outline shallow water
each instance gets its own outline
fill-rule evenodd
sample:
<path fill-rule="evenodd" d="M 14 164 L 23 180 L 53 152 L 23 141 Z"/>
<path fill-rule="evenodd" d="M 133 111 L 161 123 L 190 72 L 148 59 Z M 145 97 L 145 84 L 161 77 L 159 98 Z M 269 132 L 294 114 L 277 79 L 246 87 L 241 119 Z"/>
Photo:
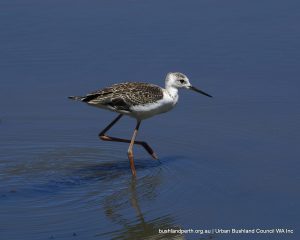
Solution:
<path fill-rule="evenodd" d="M 0 147 L 0 239 L 254 239 L 299 239 L 299 199 L 300 83 L 300 27 L 299 2 L 295 1 L 112 1 L 39 1 L 1 0 L 0 5 L 0 94 Z M 79 95 L 120 81 L 144 81 L 162 85 L 167 71 L 180 71 L 186 73 L 193 84 L 213 95 L 213 99 L 187 91 L 181 92 L 178 106 L 171 112 L 143 122 L 138 137 L 149 142 L 159 156 L 159 161 L 152 160 L 142 148 L 135 147 L 137 178 L 132 178 L 126 154 L 127 144 L 98 141 L 97 134 L 114 118 L 115 114 L 70 101 L 66 97 L 70 95 Z M 294 229 L 295 234 L 262 234 L 248 235 L 208 234 L 162 235 L 158 229 L 178 229 L 285 228 Z M 130 137 L 135 123 L 132 119 L 124 118 L 111 130 L 111 135 Z"/>

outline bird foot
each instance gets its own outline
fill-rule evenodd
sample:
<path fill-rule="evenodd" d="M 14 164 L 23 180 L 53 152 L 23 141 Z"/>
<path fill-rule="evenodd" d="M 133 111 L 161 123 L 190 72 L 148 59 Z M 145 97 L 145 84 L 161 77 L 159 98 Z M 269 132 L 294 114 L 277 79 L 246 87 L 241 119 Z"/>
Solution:
<path fill-rule="evenodd" d="M 153 159 L 158 160 L 158 157 L 154 151 L 151 155 Z"/>

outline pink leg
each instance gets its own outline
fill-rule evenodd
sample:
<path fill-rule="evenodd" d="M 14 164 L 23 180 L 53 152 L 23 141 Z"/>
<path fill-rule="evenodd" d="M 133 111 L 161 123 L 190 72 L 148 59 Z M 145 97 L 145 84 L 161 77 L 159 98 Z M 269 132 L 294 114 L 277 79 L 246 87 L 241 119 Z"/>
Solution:
<path fill-rule="evenodd" d="M 99 133 L 99 138 L 105 141 L 111 141 L 118 142 L 131 143 L 131 140 L 114 137 L 113 137 L 106 135 L 106 132 L 111 129 L 114 124 L 119 121 L 123 114 L 119 114 L 104 130 Z M 155 159 L 158 159 L 154 151 L 153 150 L 146 142 L 142 141 L 134 141 L 134 144 L 140 145 L 144 147 L 147 152 Z"/>

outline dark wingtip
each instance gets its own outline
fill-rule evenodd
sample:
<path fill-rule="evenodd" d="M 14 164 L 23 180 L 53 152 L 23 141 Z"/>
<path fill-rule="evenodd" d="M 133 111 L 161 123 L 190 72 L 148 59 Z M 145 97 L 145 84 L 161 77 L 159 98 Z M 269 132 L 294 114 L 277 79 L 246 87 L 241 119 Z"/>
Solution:
<path fill-rule="evenodd" d="M 73 100 L 82 101 L 82 97 L 80 96 L 69 96 L 68 98 Z"/>

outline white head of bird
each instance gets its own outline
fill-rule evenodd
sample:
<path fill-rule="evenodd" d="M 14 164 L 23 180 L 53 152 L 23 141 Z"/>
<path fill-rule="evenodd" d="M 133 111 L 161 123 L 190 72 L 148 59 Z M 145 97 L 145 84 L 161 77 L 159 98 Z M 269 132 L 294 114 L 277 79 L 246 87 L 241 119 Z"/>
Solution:
<path fill-rule="evenodd" d="M 191 85 L 188 78 L 185 74 L 178 72 L 171 72 L 167 74 L 165 81 L 165 87 L 166 89 L 172 97 L 177 97 L 178 91 L 179 88 L 183 88 L 194 91 L 200 93 L 209 97 L 213 97 L 212 96 L 197 88 Z"/>

